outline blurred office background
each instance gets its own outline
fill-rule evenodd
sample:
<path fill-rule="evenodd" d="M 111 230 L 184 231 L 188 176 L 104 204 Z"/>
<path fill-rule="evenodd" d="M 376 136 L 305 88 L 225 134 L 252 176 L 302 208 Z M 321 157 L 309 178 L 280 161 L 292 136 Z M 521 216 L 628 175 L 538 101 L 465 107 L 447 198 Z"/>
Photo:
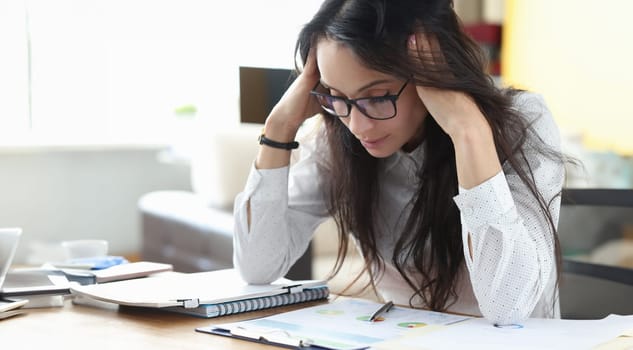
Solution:
<path fill-rule="evenodd" d="M 23 226 L 24 234 L 17 261 L 44 259 L 46 247 L 65 239 L 100 238 L 110 241 L 110 254 L 137 255 L 140 241 L 137 201 L 142 194 L 157 190 L 191 190 L 190 158 L 198 140 L 217 126 L 239 124 L 239 66 L 292 68 L 294 43 L 297 32 L 320 5 L 321 0 L 242 0 L 218 4 L 203 0 L 113 0 L 0 0 L 0 78 L 0 227 Z M 541 92 L 550 106 L 564 136 L 564 151 L 582 160 L 585 169 L 571 169 L 568 186 L 633 188 L 633 144 L 629 93 L 633 92 L 633 47 L 629 43 L 633 33 L 633 23 L 629 19 L 633 4 L 627 0 L 461 0 L 454 3 L 470 33 L 479 41 L 491 59 L 490 72 L 498 82 Z"/>

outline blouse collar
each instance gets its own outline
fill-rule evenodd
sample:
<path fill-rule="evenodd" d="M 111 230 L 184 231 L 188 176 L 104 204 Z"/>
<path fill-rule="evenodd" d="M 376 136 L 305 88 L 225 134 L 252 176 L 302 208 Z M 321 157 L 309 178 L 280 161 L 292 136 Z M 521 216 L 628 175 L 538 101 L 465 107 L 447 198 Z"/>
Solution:
<path fill-rule="evenodd" d="M 404 162 L 409 162 L 413 163 L 416 170 L 420 168 L 422 164 L 424 158 L 425 150 L 425 143 L 423 140 L 412 152 L 406 152 L 402 150 L 399 150 L 390 156 L 383 160 L 385 168 L 385 171 L 388 171 L 398 164 Z"/>

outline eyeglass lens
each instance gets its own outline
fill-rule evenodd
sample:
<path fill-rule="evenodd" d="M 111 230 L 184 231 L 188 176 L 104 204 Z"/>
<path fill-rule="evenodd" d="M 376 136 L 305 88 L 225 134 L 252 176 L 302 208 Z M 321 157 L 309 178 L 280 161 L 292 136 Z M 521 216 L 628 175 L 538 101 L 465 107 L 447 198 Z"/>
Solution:
<path fill-rule="evenodd" d="M 358 99 L 349 102 L 341 98 L 327 95 L 317 95 L 317 99 L 321 105 L 328 113 L 336 115 L 340 117 L 345 117 L 349 115 L 351 111 L 351 105 L 353 104 L 363 113 L 369 117 L 379 119 L 390 118 L 395 115 L 395 104 L 392 98 L 386 97 L 375 97 Z"/>

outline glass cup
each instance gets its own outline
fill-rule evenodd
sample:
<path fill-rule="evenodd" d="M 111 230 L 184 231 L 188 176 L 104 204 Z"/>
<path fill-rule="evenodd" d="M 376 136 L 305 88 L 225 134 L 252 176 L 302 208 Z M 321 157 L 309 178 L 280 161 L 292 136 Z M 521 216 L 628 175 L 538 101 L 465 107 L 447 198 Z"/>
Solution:
<path fill-rule="evenodd" d="M 108 250 L 108 241 L 104 240 L 94 239 L 87 239 L 83 240 L 74 240 L 64 241 L 60 243 L 64 249 L 68 260 L 77 259 L 88 258 L 103 257 L 107 256 Z"/>

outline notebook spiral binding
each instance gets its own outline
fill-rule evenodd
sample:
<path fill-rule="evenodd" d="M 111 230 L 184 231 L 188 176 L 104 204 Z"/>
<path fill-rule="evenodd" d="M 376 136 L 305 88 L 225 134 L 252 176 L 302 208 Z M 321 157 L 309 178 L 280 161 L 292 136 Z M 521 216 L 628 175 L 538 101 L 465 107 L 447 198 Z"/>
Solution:
<path fill-rule="evenodd" d="M 170 307 L 164 308 L 164 310 L 206 318 L 210 318 L 258 310 L 299 303 L 329 298 L 329 288 L 326 286 L 313 288 L 306 288 L 299 292 L 274 295 L 215 304 L 201 304 L 197 307 L 193 308 L 177 307 Z"/>
<path fill-rule="evenodd" d="M 238 313 L 264 309 L 281 306 L 327 298 L 329 295 L 329 290 L 326 286 L 319 288 L 305 289 L 301 292 L 277 295 L 264 297 L 217 304 L 218 310 L 218 316 L 221 316 Z"/>

